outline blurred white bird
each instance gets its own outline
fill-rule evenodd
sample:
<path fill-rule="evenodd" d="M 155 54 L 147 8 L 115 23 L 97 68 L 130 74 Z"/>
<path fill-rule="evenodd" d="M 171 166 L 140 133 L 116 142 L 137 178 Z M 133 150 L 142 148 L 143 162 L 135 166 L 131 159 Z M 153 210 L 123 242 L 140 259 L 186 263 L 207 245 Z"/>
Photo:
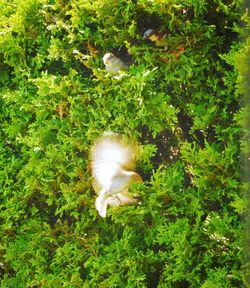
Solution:
<path fill-rule="evenodd" d="M 142 180 L 139 174 L 133 171 L 135 162 L 137 149 L 136 148 L 136 144 L 126 143 L 120 135 L 114 134 L 106 134 L 94 144 L 91 153 L 91 165 L 94 181 L 93 185 L 95 190 L 99 194 L 95 201 L 95 205 L 101 217 L 106 217 L 107 205 L 116 206 L 132 203 L 136 201 L 127 189 L 130 184 L 134 182 L 141 182 Z"/>
<path fill-rule="evenodd" d="M 116 57 L 114 54 L 110 53 L 106 53 L 103 58 L 103 60 L 105 67 L 106 71 L 113 74 L 117 74 L 121 71 L 127 70 L 128 68 L 123 62 L 120 58 Z"/>

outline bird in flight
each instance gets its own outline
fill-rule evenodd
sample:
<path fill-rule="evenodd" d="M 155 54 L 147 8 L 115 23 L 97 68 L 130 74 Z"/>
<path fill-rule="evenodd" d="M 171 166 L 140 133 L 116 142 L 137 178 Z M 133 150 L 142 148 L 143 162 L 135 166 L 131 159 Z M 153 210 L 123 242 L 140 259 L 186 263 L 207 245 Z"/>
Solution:
<path fill-rule="evenodd" d="M 98 195 L 95 202 L 95 206 L 98 212 L 101 217 L 106 217 L 107 209 L 108 206 L 117 206 L 136 202 L 135 198 L 131 195 L 127 188 L 133 183 L 138 182 L 142 182 L 140 175 L 134 172 L 137 148 L 137 144 L 126 142 L 124 137 L 118 134 L 112 133 L 106 133 L 94 144 L 91 150 L 91 165 L 93 180 L 93 186 Z"/>

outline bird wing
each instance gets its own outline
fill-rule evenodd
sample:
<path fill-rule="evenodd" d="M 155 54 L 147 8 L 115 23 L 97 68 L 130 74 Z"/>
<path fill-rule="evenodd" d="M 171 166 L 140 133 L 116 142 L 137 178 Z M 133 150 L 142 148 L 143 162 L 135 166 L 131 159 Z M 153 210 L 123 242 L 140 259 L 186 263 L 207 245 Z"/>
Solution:
<path fill-rule="evenodd" d="M 96 143 L 93 147 L 91 155 L 91 162 L 93 175 L 98 184 L 102 186 L 102 187 L 107 186 L 111 183 L 110 182 L 115 175 L 125 167 L 131 166 L 134 157 L 133 152 L 130 146 L 123 144 L 115 138 L 111 137 L 104 137 Z"/>
<path fill-rule="evenodd" d="M 101 160 L 97 160 L 92 162 L 92 171 L 94 178 L 98 184 L 102 187 L 107 187 L 107 188 L 111 186 L 113 177 L 120 171 L 121 167 L 121 165 L 112 161 Z"/>

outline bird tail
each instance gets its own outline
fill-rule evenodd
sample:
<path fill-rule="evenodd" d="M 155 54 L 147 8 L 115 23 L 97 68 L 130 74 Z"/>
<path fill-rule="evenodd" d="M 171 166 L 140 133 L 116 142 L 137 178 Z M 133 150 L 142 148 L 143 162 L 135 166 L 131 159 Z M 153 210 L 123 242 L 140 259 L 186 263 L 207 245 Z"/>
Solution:
<path fill-rule="evenodd" d="M 104 218 L 105 217 L 106 217 L 107 208 L 108 204 L 108 197 L 107 199 L 102 195 L 101 194 L 96 198 L 95 205 L 95 206 L 100 216 Z"/>

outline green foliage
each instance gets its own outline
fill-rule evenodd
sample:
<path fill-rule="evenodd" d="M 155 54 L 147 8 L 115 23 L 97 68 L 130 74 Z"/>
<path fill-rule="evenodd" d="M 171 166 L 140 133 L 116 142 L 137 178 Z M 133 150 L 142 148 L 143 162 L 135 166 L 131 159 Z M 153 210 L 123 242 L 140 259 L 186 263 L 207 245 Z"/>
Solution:
<path fill-rule="evenodd" d="M 244 263 L 242 219 L 249 209 L 244 194 L 248 183 L 241 183 L 240 147 L 244 153 L 243 158 L 249 159 L 249 133 L 246 128 L 249 120 L 249 106 L 241 107 L 241 97 L 247 90 L 245 80 L 248 76 L 247 57 L 249 46 L 245 24 L 248 20 L 242 1 L 174 0 L 141 1 L 88 0 L 17 0 L 13 1 L 1 0 L 0 29 L 0 185 L 0 275 L 1 287 L 71 287 L 149 287 L 241 287 L 249 285 L 248 263 Z M 95 193 L 92 187 L 89 159 L 89 151 L 92 143 L 104 131 L 112 131 L 125 134 L 141 143 L 138 171 L 145 181 L 130 188 L 138 199 L 138 204 L 109 209 L 107 219 L 100 218 L 94 206 Z M 109 51 L 131 64 L 127 72 L 117 77 L 107 74 L 102 63 L 102 56 Z M 143 34 L 149 27 L 167 33 L 165 48 L 156 47 L 153 42 L 142 40 Z M 244 136 L 238 141 L 243 130 Z"/>

